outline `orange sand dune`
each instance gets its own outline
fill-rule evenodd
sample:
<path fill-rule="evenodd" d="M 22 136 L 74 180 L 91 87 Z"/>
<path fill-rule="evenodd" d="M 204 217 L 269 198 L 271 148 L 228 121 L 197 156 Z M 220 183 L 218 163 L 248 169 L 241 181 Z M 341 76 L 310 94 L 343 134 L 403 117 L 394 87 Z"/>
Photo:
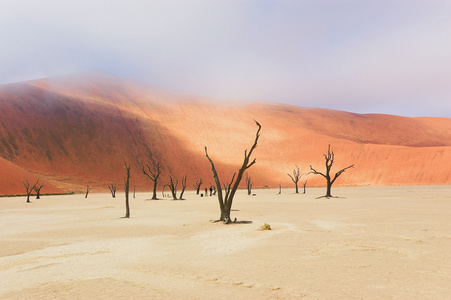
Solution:
<path fill-rule="evenodd" d="M 31 173 L 16 165 L 0 157 L 0 195 L 4 194 L 8 194 L 12 195 L 16 194 L 25 194 L 26 192 L 22 181 L 28 181 L 32 186 L 39 178 L 39 182 L 45 184 L 41 191 L 42 194 L 49 193 L 61 193 L 65 191 L 57 187 L 53 184 L 46 178 L 41 177 Z"/>
<path fill-rule="evenodd" d="M 450 164 L 451 160 L 451 118 L 412 118 L 384 115 L 364 115 L 332 110 L 304 108 L 272 103 L 217 104 L 213 101 L 196 97 L 183 97 L 143 86 L 138 83 L 103 74 L 86 74 L 61 78 L 40 80 L 0 86 L 0 157 L 33 174 L 44 175 L 58 187 L 68 191 L 84 189 L 86 185 L 94 186 L 93 191 L 105 191 L 108 184 L 122 185 L 124 174 L 123 166 L 125 161 L 132 163 L 132 185 L 139 190 L 148 190 L 151 186 L 140 170 L 138 161 L 145 161 L 154 165 L 160 161 L 163 165 L 162 183 L 166 181 L 169 173 L 180 177 L 188 172 L 188 188 L 201 176 L 206 184 L 214 183 L 203 147 L 208 146 L 209 153 L 217 165 L 222 181 L 228 181 L 241 164 L 245 149 L 251 147 L 257 127 L 252 119 L 258 120 L 262 126 L 261 138 L 254 155 L 258 162 L 249 171 L 256 187 L 292 186 L 287 174 L 297 164 L 305 174 L 311 165 L 320 170 L 324 164 L 323 155 L 330 143 L 336 156 L 336 170 L 355 163 L 355 168 L 349 170 L 337 180 L 336 185 L 451 184 Z M 1 179 L 2 193 L 8 193 L 21 184 L 19 178 L 14 178 L 20 184 L 13 184 Z M 304 175 L 301 181 L 308 180 L 309 185 L 325 185 L 320 176 Z"/>

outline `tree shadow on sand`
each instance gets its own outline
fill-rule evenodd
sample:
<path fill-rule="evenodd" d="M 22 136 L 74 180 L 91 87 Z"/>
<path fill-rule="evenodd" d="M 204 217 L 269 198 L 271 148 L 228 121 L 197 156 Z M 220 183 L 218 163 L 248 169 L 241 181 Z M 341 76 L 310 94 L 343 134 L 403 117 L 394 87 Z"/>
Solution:
<path fill-rule="evenodd" d="M 223 222 L 226 224 L 251 224 L 254 222 L 247 220 L 239 220 L 239 221 L 235 218 L 234 220 L 229 223 L 227 223 Z M 217 223 L 222 222 L 224 221 L 218 220 L 211 220 L 212 223 Z"/>
<path fill-rule="evenodd" d="M 330 196 L 322 196 L 314 198 L 317 199 L 325 198 L 329 199 L 331 198 L 336 199 L 346 199 L 346 197 L 332 196 L 328 197 Z"/>

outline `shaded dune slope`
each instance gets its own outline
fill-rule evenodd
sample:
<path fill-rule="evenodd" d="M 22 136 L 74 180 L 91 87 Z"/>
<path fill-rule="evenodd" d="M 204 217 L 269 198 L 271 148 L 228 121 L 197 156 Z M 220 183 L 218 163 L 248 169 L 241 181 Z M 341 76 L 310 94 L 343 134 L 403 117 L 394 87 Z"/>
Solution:
<path fill-rule="evenodd" d="M 450 168 L 443 167 L 451 164 L 451 119 L 435 118 L 411 118 L 383 115 L 363 115 L 331 110 L 303 108 L 273 103 L 254 103 L 223 105 L 195 97 L 183 97 L 143 86 L 134 82 L 102 74 L 85 74 L 81 76 L 39 80 L 0 86 L 0 152 L 2 171 L 13 166 L 43 179 L 53 184 L 55 189 L 70 191 L 82 189 L 87 185 L 95 187 L 94 191 L 104 191 L 109 183 L 122 185 L 124 174 L 123 165 L 126 160 L 132 164 L 132 184 L 139 189 L 149 189 L 150 185 L 139 169 L 138 161 L 143 160 L 151 164 L 162 163 L 164 167 L 162 178 L 165 182 L 168 175 L 173 174 L 180 178 L 188 172 L 188 188 L 201 176 L 207 184 L 214 182 L 205 155 L 204 146 L 208 147 L 209 154 L 215 161 L 222 180 L 228 181 L 242 162 L 244 150 L 250 147 L 255 136 L 256 127 L 253 118 L 262 124 L 262 134 L 255 155 L 258 163 L 248 171 L 254 180 L 254 187 L 272 186 L 291 186 L 287 173 L 297 164 L 305 174 L 309 171 L 309 164 L 320 170 L 324 167 L 323 154 L 331 143 L 336 159 L 335 170 L 351 164 L 356 165 L 336 181 L 341 185 L 451 184 Z M 4 176 L 0 178 L 0 193 L 15 193 L 18 187 L 14 182 L 25 176 L 22 172 L 17 178 L 6 181 Z M 306 174 L 301 181 L 308 180 L 310 185 L 324 185 L 322 178 Z"/>

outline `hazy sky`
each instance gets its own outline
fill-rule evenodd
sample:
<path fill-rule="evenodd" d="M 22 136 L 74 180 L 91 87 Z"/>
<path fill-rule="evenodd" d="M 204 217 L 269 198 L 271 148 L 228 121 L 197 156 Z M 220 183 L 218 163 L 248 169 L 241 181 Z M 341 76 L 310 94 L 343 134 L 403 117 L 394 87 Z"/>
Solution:
<path fill-rule="evenodd" d="M 0 83 L 6 83 L 93 70 L 108 72 L 121 77 L 135 79 L 181 93 L 203 95 L 219 99 L 242 99 L 289 103 L 301 106 L 329 108 L 361 113 L 385 113 L 409 116 L 432 116 L 451 117 L 451 1 L 417 0 L 301 0 L 296 1 L 236 0 L 141 0 L 0 0 Z"/>

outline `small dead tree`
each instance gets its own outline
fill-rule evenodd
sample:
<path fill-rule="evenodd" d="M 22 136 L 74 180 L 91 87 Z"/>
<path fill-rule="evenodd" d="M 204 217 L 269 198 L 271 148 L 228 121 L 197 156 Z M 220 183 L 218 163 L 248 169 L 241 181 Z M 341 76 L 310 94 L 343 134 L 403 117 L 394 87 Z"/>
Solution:
<path fill-rule="evenodd" d="M 278 195 L 281 194 L 281 189 L 282 191 L 280 183 L 279 185 L 279 190 Z"/>
<path fill-rule="evenodd" d="M 303 174 L 300 173 L 300 169 L 296 164 L 296 168 L 294 169 L 293 170 L 293 175 L 292 175 L 288 173 L 287 174 L 291 179 L 295 185 L 295 193 L 297 194 L 299 193 L 298 188 L 298 183 Z"/>
<path fill-rule="evenodd" d="M 179 200 L 184 200 L 183 197 L 184 192 L 187 186 L 186 182 L 187 180 L 187 172 L 183 178 L 182 176 L 182 190 L 180 195 Z"/>
<path fill-rule="evenodd" d="M 88 185 L 86 188 L 85 198 L 87 198 L 89 193 L 91 189 L 92 188 Z"/>
<path fill-rule="evenodd" d="M 245 180 L 248 193 L 248 195 L 251 195 L 252 194 L 252 190 L 253 182 L 251 181 L 251 177 L 250 177 L 247 172 L 245 175 Z"/>
<path fill-rule="evenodd" d="M 331 168 L 334 162 L 334 152 L 330 150 L 330 144 L 328 147 L 328 151 L 327 155 L 325 154 L 324 154 L 326 170 L 325 174 L 316 170 L 310 164 L 310 169 L 312 170 L 308 173 L 312 173 L 314 174 L 323 176 L 326 180 L 327 187 L 326 191 L 326 195 L 323 197 L 332 197 L 331 192 L 331 188 L 336 179 L 343 173 L 348 169 L 353 167 L 355 165 L 354 164 L 340 170 L 331 178 L 331 173 L 330 175 Z"/>
<path fill-rule="evenodd" d="M 307 193 L 306 192 L 307 179 L 304 183 L 303 188 L 303 194 Z"/>
<path fill-rule="evenodd" d="M 166 184 L 163 185 L 162 193 L 162 197 L 165 198 L 164 189 L 165 191 L 166 186 L 169 186 Z"/>
<path fill-rule="evenodd" d="M 171 191 L 173 200 L 177 200 L 177 191 L 178 179 L 170 175 L 169 176 L 169 181 L 167 185 L 170 189 Z"/>
<path fill-rule="evenodd" d="M 116 194 L 116 192 L 119 188 L 113 184 L 109 185 L 108 187 L 111 193 L 113 198 L 115 198 Z"/>
<path fill-rule="evenodd" d="M 254 120 L 258 127 L 255 138 L 254 143 L 250 149 L 250 151 L 245 150 L 244 155 L 244 160 L 241 167 L 238 171 L 238 176 L 236 172 L 235 172 L 231 179 L 230 183 L 224 184 L 225 195 L 223 195 L 223 188 L 214 164 L 209 156 L 207 150 L 207 146 L 205 149 L 206 156 L 210 163 L 216 185 L 220 210 L 220 216 L 219 221 L 223 221 L 224 223 L 228 224 L 232 222 L 230 216 L 233 200 L 237 189 L 243 176 L 244 172 L 257 162 L 254 158 L 250 163 L 251 156 L 257 145 L 257 143 L 260 136 L 261 125 L 256 121 Z"/>
<path fill-rule="evenodd" d="M 45 185 L 45 183 L 40 183 L 42 184 L 37 183 L 40 181 L 39 180 L 38 178 L 38 182 L 36 182 L 36 184 L 34 188 L 34 189 L 36 193 L 36 199 L 40 199 L 41 190 Z"/>
<path fill-rule="evenodd" d="M 124 167 L 126 171 L 126 176 L 124 180 L 125 198 L 126 213 L 124 218 L 130 218 L 130 214 L 129 197 L 130 179 L 131 176 L 130 173 L 131 166 L 125 162 L 125 166 Z"/>
<path fill-rule="evenodd" d="M 142 168 L 143 174 L 145 174 L 153 183 L 153 195 L 151 199 L 154 200 L 158 200 L 157 195 L 157 189 L 158 179 L 161 173 L 161 166 L 160 162 L 158 162 L 156 168 L 156 170 L 153 170 L 149 164 L 140 163 Z"/>
<path fill-rule="evenodd" d="M 196 190 L 196 194 L 198 195 L 200 191 L 200 188 L 203 182 L 202 178 L 198 179 L 200 180 L 196 180 L 196 182 L 193 186 Z"/>
<path fill-rule="evenodd" d="M 26 189 L 27 199 L 26 203 L 31 203 L 30 198 L 30 196 L 35 188 L 39 181 L 39 178 L 36 183 L 32 185 L 27 181 L 29 180 L 22 181 L 23 184 Z"/>

